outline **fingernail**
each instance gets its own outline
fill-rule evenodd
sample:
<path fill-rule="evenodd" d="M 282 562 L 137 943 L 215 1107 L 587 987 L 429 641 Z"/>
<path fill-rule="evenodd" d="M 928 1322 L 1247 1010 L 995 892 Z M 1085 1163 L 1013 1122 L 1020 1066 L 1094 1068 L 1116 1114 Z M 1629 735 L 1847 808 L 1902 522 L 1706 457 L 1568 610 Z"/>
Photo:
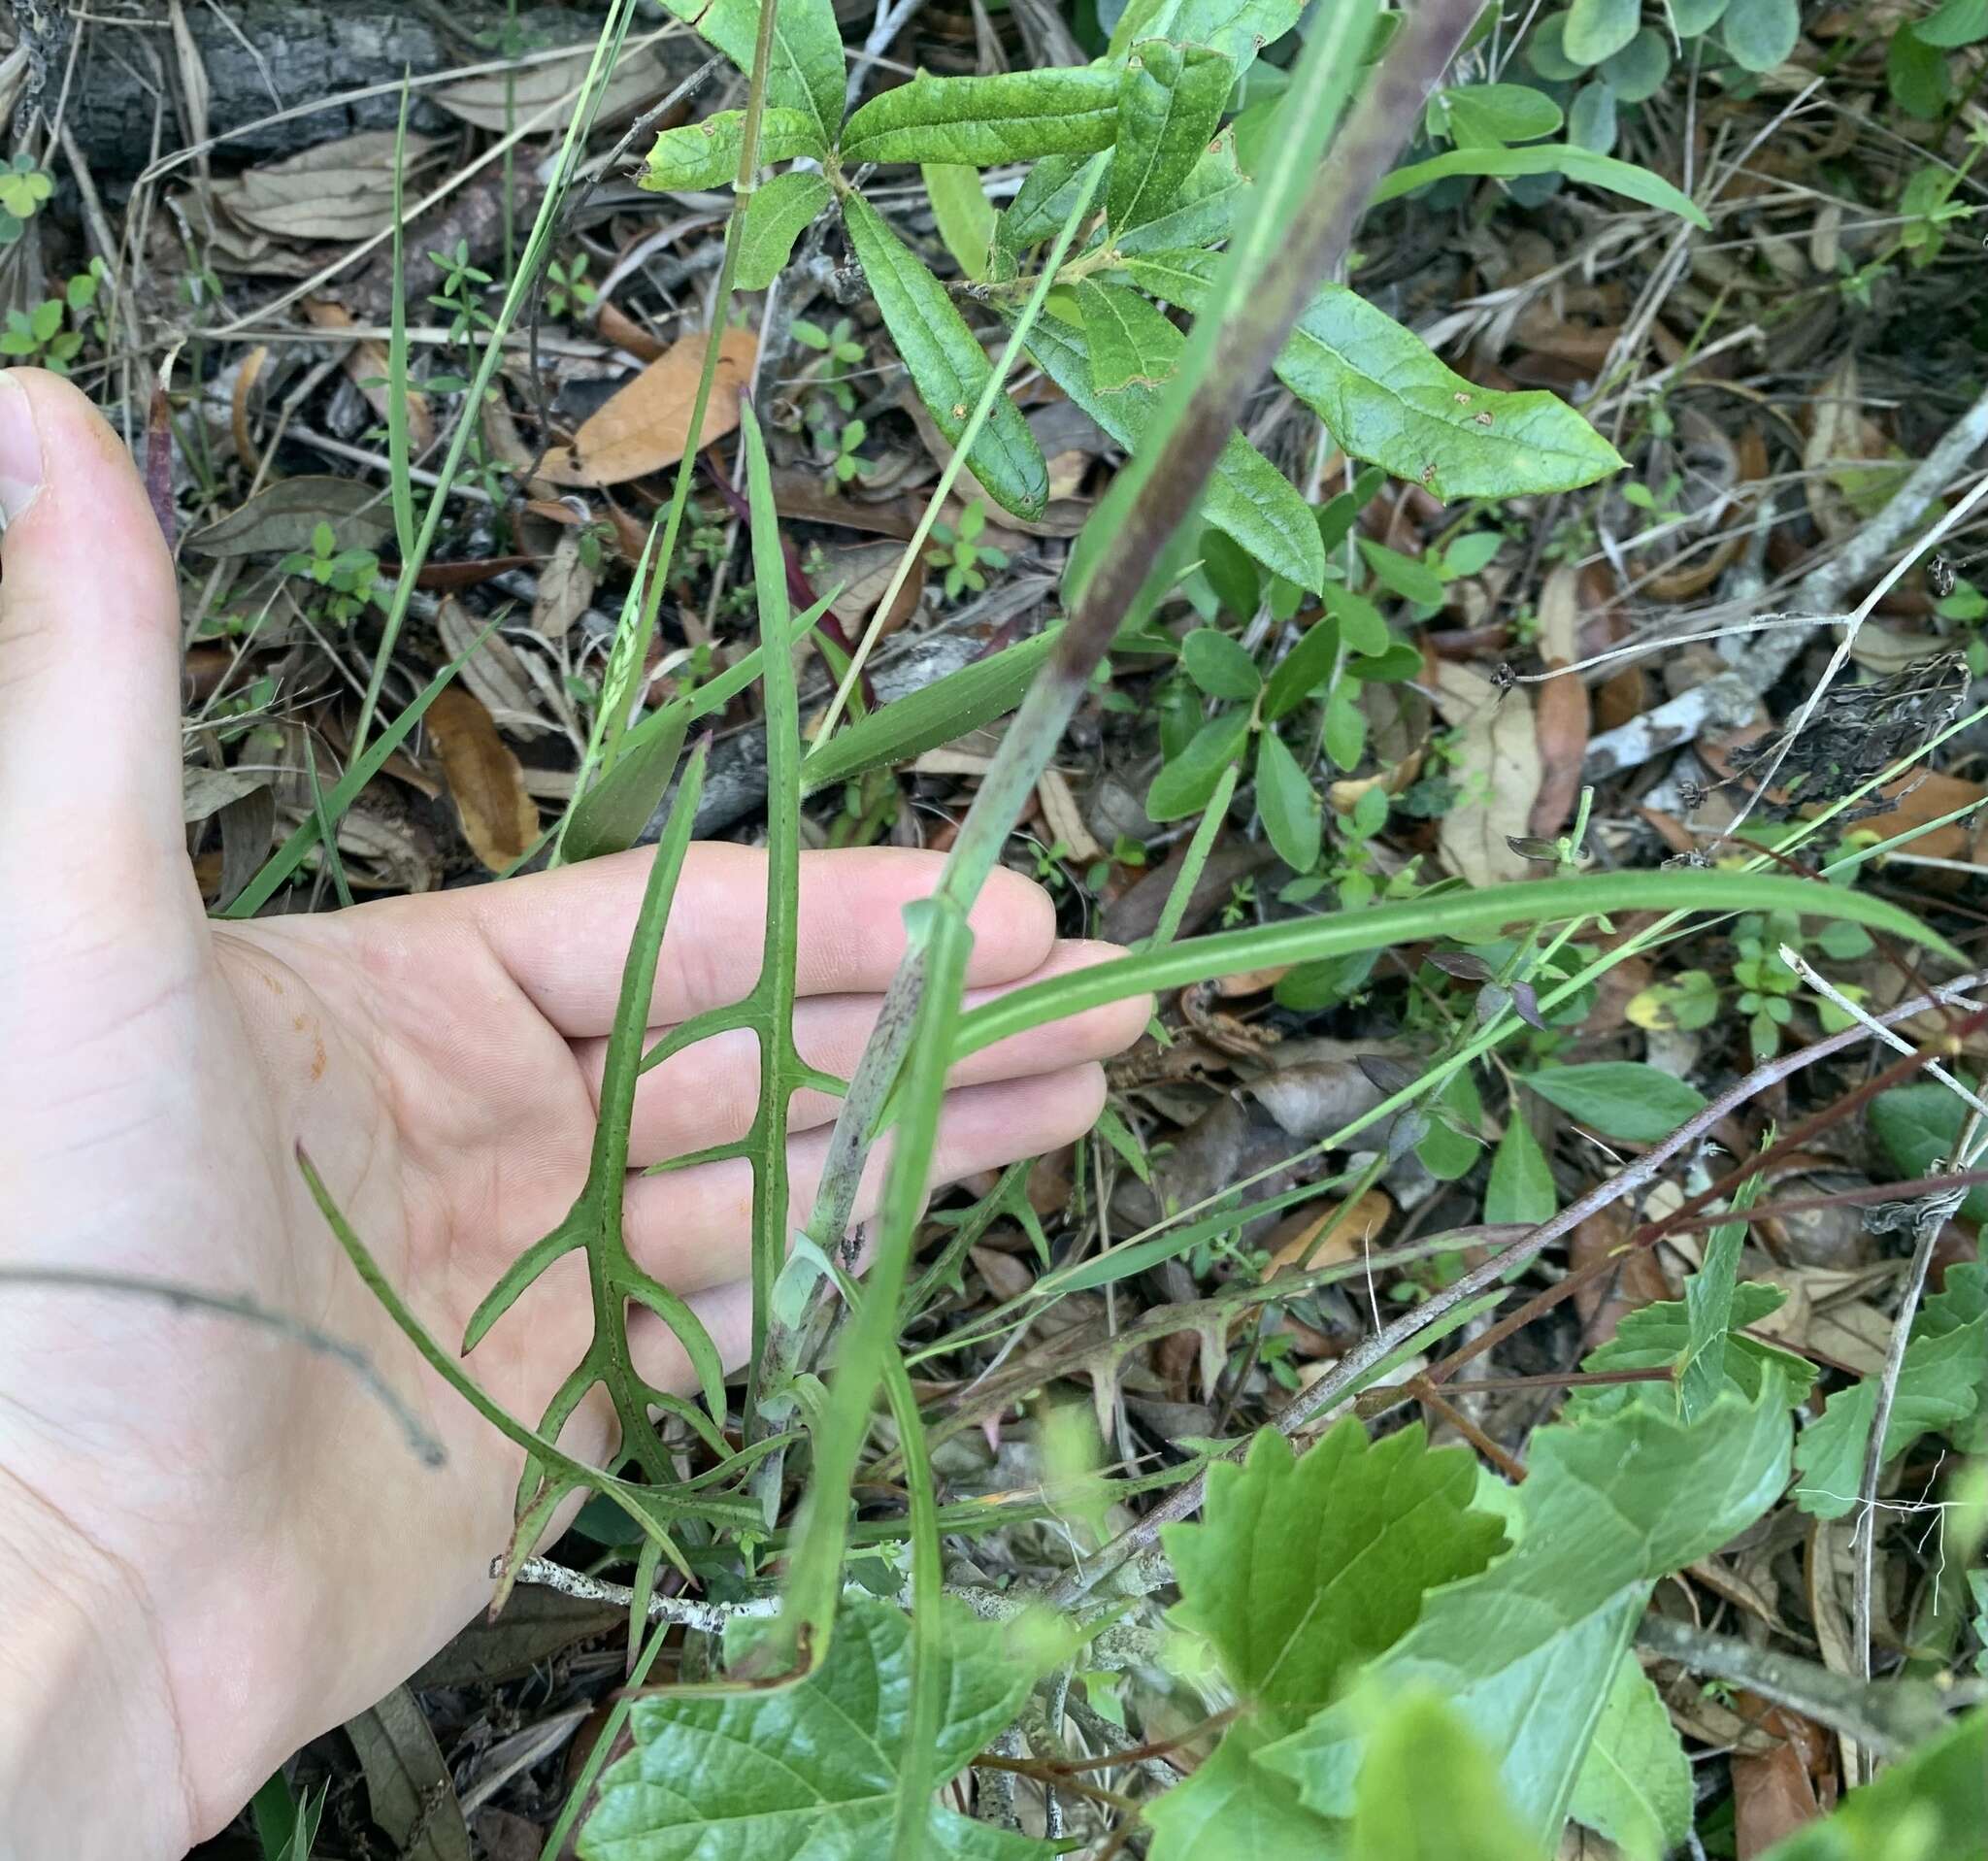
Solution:
<path fill-rule="evenodd" d="M 43 473 L 42 448 L 29 396 L 12 370 L 0 370 L 0 523 L 10 524 L 23 515 L 41 487 Z"/>

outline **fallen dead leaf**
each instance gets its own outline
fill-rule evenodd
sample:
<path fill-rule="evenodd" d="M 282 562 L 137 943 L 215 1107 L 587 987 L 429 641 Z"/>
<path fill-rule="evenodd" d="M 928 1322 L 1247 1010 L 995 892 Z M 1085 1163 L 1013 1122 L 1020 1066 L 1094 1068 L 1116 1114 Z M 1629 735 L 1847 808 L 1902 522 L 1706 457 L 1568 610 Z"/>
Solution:
<path fill-rule="evenodd" d="M 392 225 L 395 133 L 376 130 L 320 145 L 281 160 L 246 170 L 230 180 L 215 183 L 214 198 L 238 223 L 251 231 L 289 241 L 351 242 L 368 239 Z M 410 134 L 406 146 L 410 170 L 436 145 L 434 139 Z"/>
<path fill-rule="evenodd" d="M 596 582 L 595 573 L 583 562 L 580 534 L 570 530 L 561 533 L 550 560 L 541 569 L 531 621 L 537 632 L 550 639 L 563 639 L 592 603 Z"/>
<path fill-rule="evenodd" d="M 1577 674 L 1550 679 L 1533 688 L 1536 738 L 1542 770 L 1541 781 L 1530 813 L 1528 832 L 1550 839 L 1568 827 L 1581 787 L 1581 768 L 1590 730 L 1588 692 Z M 1542 587 L 1539 602 L 1540 650 L 1547 670 L 1572 665 L 1578 657 L 1577 570 L 1564 564 L 1553 571 Z"/>
<path fill-rule="evenodd" d="M 538 810 L 527 791 L 519 760 L 500 737 L 490 713 L 474 694 L 458 685 L 450 685 L 432 702 L 424 719 L 469 844 L 481 865 L 495 873 L 519 860 L 538 835 L 540 823 Z"/>
<path fill-rule="evenodd" d="M 1272 1255 L 1270 1277 L 1288 1269 L 1309 1270 L 1360 1258 L 1366 1247 L 1377 1240 L 1394 1213 L 1393 1204 L 1384 1191 L 1375 1188 L 1365 1192 L 1349 1206 L 1337 1199 L 1297 1211 L 1266 1238 Z"/>
<path fill-rule="evenodd" d="M 1542 773 L 1531 703 L 1522 687 L 1500 694 L 1477 672 L 1445 661 L 1438 666 L 1434 682 L 1436 708 L 1457 732 L 1449 771 L 1458 790 L 1457 798 L 1441 821 L 1438 846 L 1449 870 L 1477 887 L 1521 880 L 1543 871 L 1512 850 L 1507 837 L 1527 835 Z"/>
<path fill-rule="evenodd" d="M 661 469 L 680 460 L 703 364 L 706 337 L 701 332 L 682 338 L 619 390 L 580 426 L 571 447 L 554 447 L 547 452 L 540 475 L 555 482 L 596 486 L 621 482 Z M 699 443 L 707 445 L 733 432 L 739 423 L 739 394 L 750 375 L 757 351 L 757 338 L 750 330 L 729 328 L 721 338 L 719 361 Z"/>
<path fill-rule="evenodd" d="M 444 649 L 452 660 L 468 654 L 458 678 L 494 716 L 507 725 L 536 730 L 549 727 L 539 713 L 534 684 L 516 650 L 494 629 L 476 644 L 486 625 L 452 597 L 445 597 L 437 606 L 436 625 Z"/>
<path fill-rule="evenodd" d="M 889 542 L 849 545 L 823 549 L 823 569 L 813 580 L 818 590 L 835 590 L 832 606 L 851 630 L 866 628 L 897 569 L 904 550 Z M 926 583 L 925 563 L 916 557 L 880 628 L 879 639 L 896 632 L 917 610 Z"/>
<path fill-rule="evenodd" d="M 429 92 L 431 99 L 473 127 L 502 134 L 543 111 L 551 111 L 579 96 L 594 55 L 593 47 L 579 47 L 567 55 L 465 79 Z M 603 85 L 599 106 L 601 122 L 609 123 L 654 100 L 667 87 L 666 73 L 652 46 L 628 49 Z M 670 127 L 674 118 L 658 122 L 658 127 Z"/>
<path fill-rule="evenodd" d="M 1052 843 L 1059 842 L 1067 848 L 1069 859 L 1087 865 L 1104 857 L 1104 849 L 1091 835 L 1066 780 L 1056 769 L 1048 768 L 1038 781 L 1037 790 L 1044 820 Z"/>
<path fill-rule="evenodd" d="M 1822 1813 L 1800 1739 L 1790 1735 L 1791 1721 L 1799 1718 L 1744 1691 L 1735 1698 L 1742 1715 L 1754 1718 L 1763 1730 L 1778 1736 L 1766 1751 L 1755 1754 L 1736 1751 L 1730 1759 L 1734 1797 L 1736 1861 L 1752 1861 Z"/>
<path fill-rule="evenodd" d="M 342 367 L 381 420 L 389 418 L 391 397 L 385 384 L 390 369 L 388 350 L 374 338 L 355 339 L 346 352 Z M 433 445 L 436 431 L 427 396 L 411 386 L 406 396 L 411 449 L 418 455 Z M 309 320 L 319 329 L 347 329 L 354 327 L 357 320 L 346 307 L 318 297 L 308 297 L 301 307 Z"/>

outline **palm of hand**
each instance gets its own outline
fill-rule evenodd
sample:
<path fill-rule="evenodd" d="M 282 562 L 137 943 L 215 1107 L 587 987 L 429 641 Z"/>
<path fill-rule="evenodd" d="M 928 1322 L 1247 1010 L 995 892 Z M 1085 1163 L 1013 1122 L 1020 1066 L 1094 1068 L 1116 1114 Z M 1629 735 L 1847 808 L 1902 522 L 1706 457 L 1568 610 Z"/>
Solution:
<path fill-rule="evenodd" d="M 164 1313 L 154 1300 L 13 1289 L 0 1296 L 0 1549 L 23 1538 L 146 1644 L 175 1734 L 188 1837 L 222 1821 L 297 1742 L 369 1705 L 474 1613 L 509 1530 L 520 1455 L 422 1366 L 345 1260 L 294 1167 L 300 1142 L 389 1277 L 447 1346 L 507 1264 L 565 1213 L 587 1175 L 601 1053 L 647 858 L 637 854 L 502 886 L 219 930 L 201 917 L 170 788 L 177 760 L 172 584 L 141 492 L 79 402 L 41 383 L 34 396 L 50 478 L 26 521 L 9 529 L 0 646 L 49 714 L 10 713 L 0 733 L 0 823 L 49 861 L 37 885 L 0 907 L 0 1032 L 10 1058 L 0 1098 L 0 1263 L 67 1264 L 246 1296 L 358 1346 L 445 1446 L 446 1466 L 425 1469 L 347 1368 L 240 1321 Z M 804 868 L 799 1045 L 811 1064 L 847 1074 L 902 946 L 901 906 L 931 888 L 936 861 L 885 851 L 812 857 Z M 1092 1061 L 1135 1037 L 1144 1013 L 1136 1003 L 990 1049 L 948 1098 L 938 1174 L 952 1179 L 1070 1139 L 1094 1116 L 1102 1086 Z M 748 1166 L 723 1162 L 629 1181 L 625 1226 L 638 1260 L 692 1301 L 730 1365 L 746 1350 Z M 697 848 L 680 884 L 649 1018 L 657 1029 L 746 993 L 757 970 L 764 861 L 742 848 Z M 757 1080 L 750 1037 L 726 1035 L 646 1077 L 633 1118 L 636 1168 L 743 1135 Z M 106 761 L 92 834 L 73 847 L 16 809 L 23 757 L 67 727 L 54 708 L 107 680 L 126 684 L 135 721 Z M 559 1262 L 471 1357 L 471 1373 L 511 1412 L 534 1421 L 592 1334 L 580 1262 Z M 1046 897 L 1002 874 L 977 912 L 973 981 L 997 986 L 1085 956 L 1055 943 Z M 834 1102 L 799 1094 L 789 1153 L 798 1208 L 810 1199 Z M 630 1324 L 641 1370 L 658 1387 L 688 1388 L 680 1351 L 652 1319 Z M 103 597 L 54 631 L 22 623 L 43 577 Z M 611 1446 L 612 1418 L 597 1407 L 577 1414 L 562 1442 L 590 1460 Z M 88 576 L 71 580 L 65 510 L 91 509 Z"/>

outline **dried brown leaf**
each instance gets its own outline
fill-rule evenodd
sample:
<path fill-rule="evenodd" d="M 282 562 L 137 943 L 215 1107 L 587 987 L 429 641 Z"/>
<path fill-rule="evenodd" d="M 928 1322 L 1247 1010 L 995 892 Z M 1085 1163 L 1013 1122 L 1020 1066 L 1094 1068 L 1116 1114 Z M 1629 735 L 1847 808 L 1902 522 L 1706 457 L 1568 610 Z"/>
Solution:
<path fill-rule="evenodd" d="M 346 353 L 341 366 L 381 421 L 389 418 L 390 395 L 385 383 L 390 373 L 389 352 L 375 339 L 355 339 Z M 427 396 L 411 385 L 407 394 L 410 444 L 414 453 L 424 452 L 435 441 L 435 426 Z M 346 307 L 318 297 L 308 297 L 300 307 L 314 326 L 322 329 L 350 329 L 357 321 Z"/>
<path fill-rule="evenodd" d="M 1530 701 L 1521 687 L 1499 694 L 1487 680 L 1469 668 L 1444 661 L 1437 668 L 1435 699 L 1440 714 L 1457 731 L 1449 773 L 1459 795 L 1440 823 L 1439 846 L 1446 866 L 1475 888 L 1521 880 L 1542 870 L 1512 851 L 1507 837 L 1527 835 L 1542 771 Z"/>
<path fill-rule="evenodd" d="M 371 238 L 392 225 L 395 134 L 377 130 L 323 144 L 278 161 L 251 168 L 214 185 L 215 198 L 240 225 L 258 233 L 289 241 L 352 242 Z M 436 145 L 433 139 L 411 135 L 406 140 L 410 169 Z"/>
<path fill-rule="evenodd" d="M 597 577 L 582 559 L 580 536 L 569 530 L 560 536 L 551 557 L 541 570 L 532 614 L 532 625 L 546 638 L 564 638 L 592 602 Z"/>
<path fill-rule="evenodd" d="M 429 91 L 429 96 L 448 112 L 477 128 L 502 134 L 544 112 L 552 112 L 579 96 L 594 53 L 592 47 L 576 47 L 569 54 L 466 79 Z M 603 85 L 600 121 L 610 123 L 657 99 L 668 77 L 651 47 L 630 49 Z"/>
<path fill-rule="evenodd" d="M 518 860 L 536 839 L 540 826 L 538 810 L 527 791 L 519 760 L 500 737 L 490 712 L 469 691 L 451 684 L 433 701 L 424 719 L 472 850 L 486 869 L 497 873 Z"/>
<path fill-rule="evenodd" d="M 559 483 L 600 486 L 641 477 L 677 462 L 682 456 L 707 340 L 701 333 L 684 337 L 620 389 L 580 427 L 571 447 L 554 447 L 546 455 L 541 476 Z M 703 426 L 701 446 L 735 431 L 739 420 L 739 396 L 751 372 L 757 349 L 757 337 L 746 329 L 728 329 L 722 337 L 717 372 Z"/>
<path fill-rule="evenodd" d="M 365 1776 L 372 1817 L 406 1861 L 472 1861 L 469 1834 L 451 1778 L 434 1734 L 408 1685 L 401 1685 L 376 1706 L 348 1722 L 346 1730 L 357 1752 Z"/>
<path fill-rule="evenodd" d="M 1588 691 L 1576 674 L 1550 679 L 1533 688 L 1536 737 L 1543 775 L 1529 816 L 1530 833 L 1551 839 L 1568 827 L 1578 798 L 1590 726 Z M 1548 577 L 1540 596 L 1540 649 L 1548 669 L 1570 665 L 1578 658 L 1577 571 L 1563 564 Z"/>

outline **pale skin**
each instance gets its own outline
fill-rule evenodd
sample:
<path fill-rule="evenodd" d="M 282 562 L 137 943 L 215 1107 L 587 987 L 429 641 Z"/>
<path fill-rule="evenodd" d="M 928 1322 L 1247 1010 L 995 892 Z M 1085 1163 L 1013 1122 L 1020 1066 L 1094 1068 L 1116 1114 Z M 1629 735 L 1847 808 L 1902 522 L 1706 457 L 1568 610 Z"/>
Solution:
<path fill-rule="evenodd" d="M 255 1300 L 357 1345 L 445 1446 L 444 1467 L 422 1466 L 384 1409 L 340 1365 L 242 1321 L 177 1313 L 150 1299 L 0 1284 L 0 1857 L 171 1857 L 224 1825 L 293 1748 L 385 1694 L 487 1601 L 489 1559 L 506 1546 L 521 1455 L 424 1367 L 353 1273 L 297 1174 L 298 1143 L 416 1313 L 448 1345 L 505 1264 L 565 1213 L 585 1176 L 605 1033 L 648 857 L 644 851 L 508 883 L 225 927 L 207 920 L 187 862 L 180 804 L 180 591 L 151 510 L 122 446 L 67 382 L 23 369 L 0 375 L 0 1266 L 52 1265 L 158 1279 Z M 902 907 L 934 886 L 936 858 L 885 848 L 804 858 L 798 1042 L 809 1062 L 846 1077 L 903 946 Z M 1075 1139 L 1102 1105 L 1101 1061 L 1138 1037 L 1147 1005 L 1135 1001 L 1020 1037 L 967 1063 L 948 1091 L 934 1177 L 951 1181 Z M 747 1166 L 720 1163 L 630 1181 L 625 1228 L 635 1256 L 696 1307 L 731 1366 L 747 1353 Z M 678 893 L 649 1016 L 652 1033 L 747 991 L 757 971 L 765 866 L 751 849 L 694 847 Z M 633 1114 L 636 1167 L 741 1136 L 756 1090 L 753 1042 L 734 1035 L 693 1048 L 645 1078 Z M 472 1375 L 512 1412 L 534 1419 L 591 1334 L 579 1261 L 556 1266 L 467 1361 Z M 986 992 L 1095 959 L 1099 947 L 1058 942 L 1048 897 L 1019 876 L 998 871 L 977 909 L 970 983 Z M 812 1199 L 834 1101 L 799 1095 L 789 1151 L 799 1204 Z M 680 1349 L 652 1321 L 632 1330 L 642 1370 L 659 1387 L 692 1390 Z M 575 1417 L 563 1445 L 595 1461 L 611 1447 L 611 1419 L 597 1407 Z"/>

